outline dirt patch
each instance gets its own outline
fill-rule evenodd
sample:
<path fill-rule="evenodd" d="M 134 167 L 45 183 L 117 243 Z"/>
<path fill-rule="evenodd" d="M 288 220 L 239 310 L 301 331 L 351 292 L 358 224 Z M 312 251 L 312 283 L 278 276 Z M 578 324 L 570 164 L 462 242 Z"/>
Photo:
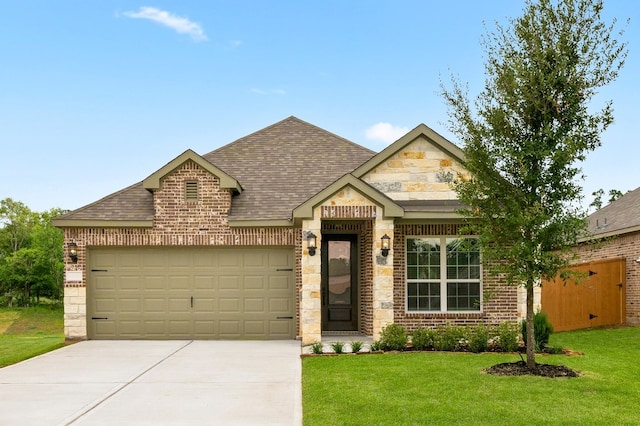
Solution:
<path fill-rule="evenodd" d="M 504 376 L 509 376 L 532 375 L 552 378 L 563 377 L 576 377 L 580 376 L 577 372 L 565 366 L 560 365 L 540 364 L 536 364 L 533 369 L 529 369 L 524 361 L 520 361 L 512 363 L 506 363 L 498 364 L 484 370 L 488 374 Z"/>

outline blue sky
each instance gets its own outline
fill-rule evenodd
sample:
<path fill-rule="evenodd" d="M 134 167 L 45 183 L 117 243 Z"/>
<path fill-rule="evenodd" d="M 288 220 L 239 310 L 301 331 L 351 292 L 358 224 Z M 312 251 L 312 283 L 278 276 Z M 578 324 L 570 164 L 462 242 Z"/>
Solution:
<path fill-rule="evenodd" d="M 76 209 L 145 178 L 188 148 L 203 154 L 292 115 L 377 151 L 399 135 L 423 123 L 457 143 L 446 129 L 447 111 L 439 92 L 439 82 L 452 74 L 469 83 L 471 95 L 481 90 L 484 79 L 483 56 L 479 38 L 498 21 L 520 15 L 524 2 L 512 0 L 436 1 L 315 0 L 303 1 L 159 1 L 11 0 L 3 2 L 0 17 L 0 199 L 10 197 L 39 212 L 53 208 Z M 640 2 L 633 0 L 605 0 L 605 18 L 618 18 L 620 28 L 631 18 L 623 39 L 629 43 L 629 58 L 618 80 L 600 92 L 597 102 L 613 99 L 616 121 L 603 136 L 603 145 L 583 163 L 585 194 L 614 188 L 625 192 L 640 186 L 640 143 L 638 132 L 640 88 Z"/>

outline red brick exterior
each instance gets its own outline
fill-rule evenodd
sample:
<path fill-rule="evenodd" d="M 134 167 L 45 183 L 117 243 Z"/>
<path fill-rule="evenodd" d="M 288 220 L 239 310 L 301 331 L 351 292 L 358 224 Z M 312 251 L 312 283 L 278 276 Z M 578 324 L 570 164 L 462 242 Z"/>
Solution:
<path fill-rule="evenodd" d="M 400 224 L 395 226 L 393 246 L 394 250 L 394 322 L 403 325 L 410 331 L 420 327 L 434 327 L 448 323 L 454 325 L 498 324 L 507 321 L 513 322 L 517 320 L 517 286 L 507 286 L 494 275 L 489 273 L 490 265 L 484 265 L 482 280 L 482 293 L 485 298 L 481 312 L 475 313 L 410 313 L 406 311 L 406 273 L 405 256 L 406 248 L 405 237 L 410 236 L 456 236 L 460 225 L 452 224 L 436 224 L 428 225 Z"/>
<path fill-rule="evenodd" d="M 582 244 L 576 250 L 580 257 L 579 261 L 584 262 L 618 258 L 626 258 L 626 322 L 635 325 L 640 324 L 640 264 L 635 260 L 640 259 L 640 232 L 636 232 L 614 237 L 592 244 Z"/>

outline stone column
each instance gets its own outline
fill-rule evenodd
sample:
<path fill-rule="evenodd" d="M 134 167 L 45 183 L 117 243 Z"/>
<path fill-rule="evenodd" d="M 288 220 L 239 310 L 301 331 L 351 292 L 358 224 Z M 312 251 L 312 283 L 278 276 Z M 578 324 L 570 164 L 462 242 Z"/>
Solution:
<path fill-rule="evenodd" d="M 377 215 L 374 226 L 373 239 L 373 340 L 378 340 L 380 337 L 380 333 L 383 328 L 394 321 L 393 284 L 393 258 L 394 249 L 393 245 L 387 257 L 383 256 L 381 252 L 381 238 L 386 234 L 394 241 L 394 223 L 392 219 L 383 219 L 383 212 L 381 207 L 377 207 Z"/>
<path fill-rule="evenodd" d="M 319 208 L 316 209 L 319 210 L 313 213 L 316 219 L 310 220 L 303 220 L 302 225 L 302 255 L 301 262 L 302 278 L 300 312 L 300 325 L 302 344 L 306 345 L 321 341 L 321 237 L 321 222 Z M 317 237 L 317 247 L 315 256 L 310 256 L 307 245 L 307 236 L 309 232 L 313 232 Z"/>

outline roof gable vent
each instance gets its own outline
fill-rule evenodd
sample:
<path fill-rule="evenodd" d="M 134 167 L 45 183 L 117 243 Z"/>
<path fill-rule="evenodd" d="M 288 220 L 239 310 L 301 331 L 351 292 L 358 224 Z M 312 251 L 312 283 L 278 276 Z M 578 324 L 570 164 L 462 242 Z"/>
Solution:
<path fill-rule="evenodd" d="M 196 181 L 186 181 L 185 184 L 185 200 L 188 201 L 198 201 L 198 182 Z"/>

